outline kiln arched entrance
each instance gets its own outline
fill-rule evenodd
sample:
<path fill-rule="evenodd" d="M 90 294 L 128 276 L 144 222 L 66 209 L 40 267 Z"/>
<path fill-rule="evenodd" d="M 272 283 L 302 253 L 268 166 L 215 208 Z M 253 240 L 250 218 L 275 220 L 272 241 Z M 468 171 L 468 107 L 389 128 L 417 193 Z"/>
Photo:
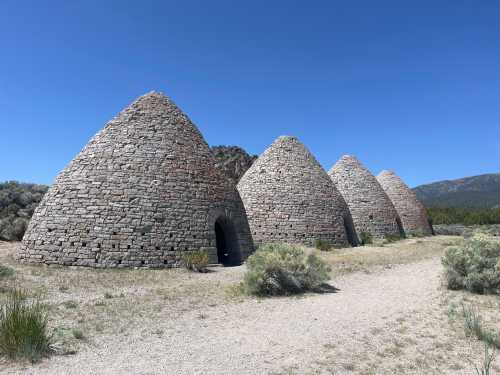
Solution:
<path fill-rule="evenodd" d="M 218 263 L 222 264 L 225 266 L 235 266 L 241 264 L 241 258 L 239 245 L 234 227 L 230 220 L 225 217 L 219 217 L 216 221 L 214 226 L 216 241 Z"/>
<path fill-rule="evenodd" d="M 402 223 L 399 217 L 397 217 L 396 220 L 396 222 L 399 232 L 401 238 L 405 238 L 406 236 Z"/>
<path fill-rule="evenodd" d="M 354 247 L 359 245 L 357 238 L 357 236 L 353 221 L 352 220 L 349 216 L 345 216 L 343 221 L 344 225 L 344 227 L 347 238 L 349 244 Z"/>

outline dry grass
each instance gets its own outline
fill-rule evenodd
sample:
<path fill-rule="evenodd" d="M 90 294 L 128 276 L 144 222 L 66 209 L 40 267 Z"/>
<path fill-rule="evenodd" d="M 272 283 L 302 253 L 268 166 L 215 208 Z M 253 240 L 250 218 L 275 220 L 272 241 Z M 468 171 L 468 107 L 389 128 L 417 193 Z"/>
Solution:
<path fill-rule="evenodd" d="M 354 272 L 371 272 L 381 268 L 389 268 L 396 265 L 412 263 L 432 258 L 443 255 L 445 249 L 449 246 L 461 241 L 460 237 L 444 236 L 436 236 L 423 239 L 417 238 L 407 239 L 381 246 L 380 245 L 370 245 L 351 248 L 341 249 L 334 251 L 321 253 L 322 258 L 331 266 L 333 275 L 336 276 Z"/>
<path fill-rule="evenodd" d="M 161 270 L 103 270 L 69 267 L 50 267 L 18 263 L 12 258 L 18 244 L 0 242 L 0 263 L 13 270 L 12 276 L 0 280 L 0 300 L 5 297 L 5 291 L 19 286 L 48 305 L 50 319 L 49 324 L 57 344 L 68 354 L 94 347 L 107 337 L 168 337 L 170 332 L 165 327 L 159 328 L 157 322 L 165 318 L 174 319 L 193 311 L 194 324 L 209 325 L 214 316 L 213 307 L 252 302 L 252 297 L 242 296 L 237 285 L 243 278 L 245 267 L 217 268 L 206 274 L 193 273 L 183 269 Z M 467 357 L 477 362 L 480 358 L 481 346 L 479 342 L 474 344 L 471 354 L 463 348 L 468 341 L 458 319 L 453 319 L 450 306 L 458 306 L 462 303 L 473 303 L 480 309 L 485 325 L 498 330 L 500 305 L 499 297 L 474 295 L 464 292 L 450 292 L 442 288 L 442 300 L 434 300 L 435 306 L 422 306 L 427 310 L 423 317 L 419 311 L 401 316 L 387 316 L 386 323 L 375 325 L 361 337 L 354 333 L 351 343 L 334 343 L 322 345 L 317 349 L 321 355 L 315 366 L 322 370 L 334 368 L 336 373 L 376 374 L 381 373 L 474 373 Z M 333 279 L 355 272 L 374 273 L 401 265 L 440 258 L 447 247 L 461 240 L 457 237 L 437 237 L 408 239 L 381 246 L 374 245 L 321 252 L 320 256 L 331 266 Z M 291 368 L 281 373 L 301 373 Z M 263 302 L 255 300 L 257 306 Z"/>
<path fill-rule="evenodd" d="M 144 319 L 153 322 L 164 314 L 167 309 L 171 316 L 183 314 L 187 311 L 220 304 L 235 303 L 244 299 L 237 285 L 242 280 L 244 268 L 229 270 L 221 268 L 212 273 L 202 274 L 188 272 L 184 269 L 157 270 L 137 269 L 110 269 L 106 270 L 77 267 L 48 266 L 18 263 L 12 258 L 18 243 L 0 242 L 0 263 L 13 270 L 15 277 L 10 277 L 4 280 L 0 289 L 5 291 L 15 286 L 28 290 L 49 306 L 52 327 L 68 333 L 63 335 L 65 341 L 72 340 L 71 329 L 81 330 L 90 338 L 95 335 L 119 333 L 124 334 L 137 328 Z M 409 263 L 441 255 L 451 237 L 435 237 L 426 240 L 424 247 L 422 239 L 410 239 L 383 246 L 373 245 L 319 253 L 332 267 L 334 276 L 359 271 L 369 272 L 381 267 L 386 268 L 396 264 Z M 6 294 L 0 293 L 0 299 Z"/>
<path fill-rule="evenodd" d="M 192 273 L 184 269 L 156 270 L 136 269 L 104 270 L 76 267 L 49 266 L 17 263 L 12 257 L 19 243 L 0 242 L 0 262 L 13 270 L 15 276 L 3 279 L 0 286 L 0 302 L 7 297 L 7 292 L 17 286 L 30 291 L 30 296 L 35 296 L 48 306 L 50 318 L 49 325 L 55 331 L 61 345 L 74 348 L 81 344 L 82 339 L 74 337 L 73 331 L 85 332 L 86 339 L 105 334 L 125 334 L 138 328 L 145 321 L 152 323 L 168 311 L 169 316 L 179 315 L 187 311 L 232 301 L 231 295 L 227 292 L 231 286 L 241 279 L 243 270 L 233 273 L 219 271 L 207 274 Z"/>

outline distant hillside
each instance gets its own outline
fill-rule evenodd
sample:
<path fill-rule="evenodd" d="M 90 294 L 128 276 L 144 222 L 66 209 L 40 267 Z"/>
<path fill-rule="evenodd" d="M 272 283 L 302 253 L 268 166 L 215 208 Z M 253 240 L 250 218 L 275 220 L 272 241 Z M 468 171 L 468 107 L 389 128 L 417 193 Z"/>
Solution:
<path fill-rule="evenodd" d="M 447 180 L 419 186 L 413 189 L 419 198 L 426 207 L 446 207 L 469 208 L 476 208 L 480 209 L 500 207 L 500 173 L 498 174 L 487 174 L 453 180 Z"/>
<path fill-rule="evenodd" d="M 216 160 L 216 166 L 225 173 L 228 179 L 232 181 L 235 186 L 238 182 L 243 175 L 250 167 L 257 158 L 255 155 L 249 155 L 246 151 L 239 147 L 235 146 L 213 146 L 211 148 Z"/>

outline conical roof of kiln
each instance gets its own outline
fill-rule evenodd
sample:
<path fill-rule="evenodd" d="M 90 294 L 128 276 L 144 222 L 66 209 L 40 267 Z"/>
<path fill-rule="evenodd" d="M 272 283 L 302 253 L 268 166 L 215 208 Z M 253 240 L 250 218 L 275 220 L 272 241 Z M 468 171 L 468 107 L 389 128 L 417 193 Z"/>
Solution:
<path fill-rule="evenodd" d="M 217 261 L 215 222 L 219 221 L 227 229 L 233 260 L 245 258 L 253 247 L 247 220 L 241 200 L 235 188 L 216 170 L 213 155 L 197 128 L 170 99 L 160 93 L 152 92 L 139 98 L 105 126 L 83 149 L 59 175 L 35 212 L 24 237 L 19 259 L 29 261 L 98 267 L 118 267 L 135 266 L 160 267 L 177 265 L 184 251 L 207 249 L 212 261 Z"/>
<path fill-rule="evenodd" d="M 406 234 L 417 235 L 430 235 L 432 232 L 425 209 L 421 202 L 418 200 L 416 195 L 394 172 L 390 171 L 384 170 L 376 178 L 393 203 L 399 215 Z"/>
<path fill-rule="evenodd" d="M 253 237 L 256 244 L 271 242 L 291 242 L 312 245 L 316 239 L 326 241 L 333 246 L 341 246 L 349 244 L 344 224 L 344 219 L 348 224 L 351 220 L 347 206 L 324 170 L 314 157 L 298 139 L 288 136 L 281 136 L 256 160 L 240 181 L 237 187 L 244 203 Z"/>
<path fill-rule="evenodd" d="M 398 236 L 403 234 L 400 220 L 392 203 L 376 179 L 367 168 L 365 168 L 355 156 L 345 155 L 334 165 L 328 173 L 333 181 L 338 190 L 344 198 L 350 210 L 357 233 L 361 236 L 362 233 L 368 233 L 377 238 L 383 238 L 387 236 Z"/>

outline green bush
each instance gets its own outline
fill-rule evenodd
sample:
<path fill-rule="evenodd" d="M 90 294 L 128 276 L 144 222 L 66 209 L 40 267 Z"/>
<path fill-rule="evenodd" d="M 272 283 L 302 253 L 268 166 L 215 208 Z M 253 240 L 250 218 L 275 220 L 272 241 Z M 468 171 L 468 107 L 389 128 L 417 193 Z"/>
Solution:
<path fill-rule="evenodd" d="M 183 255 L 182 260 L 184 265 L 188 270 L 196 272 L 207 272 L 207 267 L 209 263 L 209 259 L 208 254 L 204 251 L 194 251 Z"/>
<path fill-rule="evenodd" d="M 373 238 L 371 234 L 372 233 L 366 232 L 361 232 L 360 235 L 360 239 L 361 245 L 373 244 Z"/>
<path fill-rule="evenodd" d="M 320 239 L 316 239 L 314 242 L 314 247 L 319 250 L 323 251 L 327 251 L 331 250 L 332 247 L 328 241 Z"/>
<path fill-rule="evenodd" d="M 498 294 L 500 291 L 500 239 L 486 235 L 482 233 L 477 233 L 472 236 L 464 239 L 464 244 L 460 246 L 448 248 L 442 260 L 444 267 L 448 288 L 456 290 L 461 289 L 466 289 L 474 293 L 482 294 L 487 293 Z"/>
<path fill-rule="evenodd" d="M 244 289 L 249 294 L 264 296 L 287 295 L 301 293 L 318 288 L 329 279 L 330 268 L 318 256 L 313 253 L 306 253 L 301 246 L 289 244 L 268 244 L 262 246 L 252 255 L 247 259 L 247 271 L 244 278 Z"/>
<path fill-rule="evenodd" d="M 6 301 L 0 307 L 0 353 L 11 359 L 22 359 L 34 362 L 50 353 L 50 348 L 51 338 L 48 334 L 47 323 L 47 317 L 42 306 L 39 302 L 26 302 L 25 295 L 22 291 L 14 290 L 8 297 Z"/>

